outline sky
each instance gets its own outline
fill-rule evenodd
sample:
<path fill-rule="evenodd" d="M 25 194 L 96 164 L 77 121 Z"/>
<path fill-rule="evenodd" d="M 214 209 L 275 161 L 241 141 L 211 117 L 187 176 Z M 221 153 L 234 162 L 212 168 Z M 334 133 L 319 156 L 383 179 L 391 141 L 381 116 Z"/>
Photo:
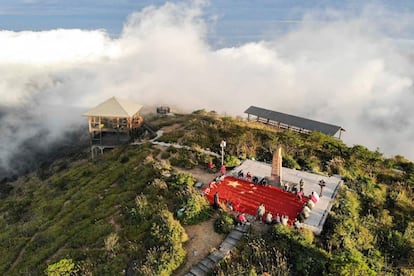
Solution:
<path fill-rule="evenodd" d="M 132 100 L 148 106 L 166 104 L 183 111 L 191 111 L 202 108 L 236 116 L 244 116 L 244 110 L 253 105 L 342 126 L 346 131 L 342 137 L 349 146 L 360 144 L 389 156 L 402 155 L 414 161 L 414 123 L 413 56 L 414 5 L 413 1 L 362 1 L 318 1 L 314 0 L 278 1 L 255 0 L 203 1 L 120 1 L 2 0 L 0 6 L 0 165 L 6 167 L 13 162 L 13 157 L 28 137 L 36 137 L 40 130 L 48 135 L 38 143 L 42 148 L 61 136 L 62 130 L 87 123 L 80 115 L 83 111 L 113 96 Z"/>

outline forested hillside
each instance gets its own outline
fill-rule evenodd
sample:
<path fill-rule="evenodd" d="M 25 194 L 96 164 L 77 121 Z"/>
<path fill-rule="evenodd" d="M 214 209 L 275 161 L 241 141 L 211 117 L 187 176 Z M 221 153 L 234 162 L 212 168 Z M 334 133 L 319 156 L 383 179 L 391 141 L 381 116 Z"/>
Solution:
<path fill-rule="evenodd" d="M 70 163 L 68 159 L 61 159 L 34 172 L 21 176 L 15 181 L 1 183 L 0 197 L 0 275 L 42 275 L 60 270 L 85 275 L 170 275 L 185 262 L 186 253 L 182 245 L 188 239 L 183 226 L 198 223 L 209 218 L 213 211 L 198 190 L 193 187 L 195 180 L 191 174 L 179 172 L 178 168 L 191 169 L 197 167 L 205 169 L 208 162 L 213 160 L 218 167 L 220 161 L 201 152 L 202 148 L 220 152 L 220 140 L 227 139 L 225 164 L 232 167 L 247 158 L 269 162 L 277 145 L 283 145 L 283 166 L 323 174 L 340 174 L 344 182 L 320 237 L 305 230 L 297 232 L 285 227 L 274 226 L 266 233 L 250 232 L 237 248 L 214 269 L 214 273 L 221 275 L 261 275 L 266 272 L 272 275 L 313 275 L 317 274 L 364 275 L 390 274 L 395 275 L 412 275 L 414 271 L 414 205 L 413 200 L 414 164 L 401 156 L 386 159 L 379 151 L 371 151 L 360 145 L 350 147 L 335 138 L 316 133 L 305 135 L 287 131 L 280 132 L 266 126 L 199 110 L 191 114 L 149 119 L 151 127 L 165 131 L 159 141 L 189 146 L 192 150 L 160 147 L 145 141 L 141 144 L 122 147 L 94 160 L 81 159 Z M 186 208 L 179 220 L 175 215 L 179 208 Z"/>

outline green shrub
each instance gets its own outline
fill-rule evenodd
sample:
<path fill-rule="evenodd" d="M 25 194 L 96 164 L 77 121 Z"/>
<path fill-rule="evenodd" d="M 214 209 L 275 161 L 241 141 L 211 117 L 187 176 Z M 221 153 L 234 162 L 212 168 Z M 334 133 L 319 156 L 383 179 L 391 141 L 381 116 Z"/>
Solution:
<path fill-rule="evenodd" d="M 81 223 L 85 225 L 85 227 L 77 229 L 69 239 L 67 243 L 70 246 L 76 248 L 84 246 L 92 247 L 103 246 L 103 242 L 102 237 L 108 235 L 112 230 L 112 225 L 104 222 L 105 221 L 99 221 L 93 224 L 89 224 L 87 220 Z"/>
<path fill-rule="evenodd" d="M 229 257 L 222 260 L 214 269 L 214 275 L 259 275 L 266 276 L 274 275 L 285 276 L 290 275 L 289 270 L 289 265 L 284 255 L 274 247 L 272 243 L 260 237 L 252 237 L 252 239 L 247 240 L 243 240 L 237 245 L 236 250 L 233 250 Z M 306 275 L 304 274 L 297 274 L 300 275 Z"/>
<path fill-rule="evenodd" d="M 5 208 L 7 211 L 4 217 L 6 222 L 10 224 L 15 223 L 27 217 L 30 211 L 30 201 L 27 199 L 23 200 L 12 200 L 7 202 L 6 204 L 6 208 Z"/>
<path fill-rule="evenodd" d="M 194 153 L 192 153 L 185 149 L 181 149 L 176 153 L 178 154 L 170 159 L 171 165 L 187 169 L 191 169 L 198 165 L 196 158 Z"/>
<path fill-rule="evenodd" d="M 169 159 L 171 156 L 170 152 L 166 151 L 165 151 L 161 154 L 161 158 L 164 159 Z"/>
<path fill-rule="evenodd" d="M 46 271 L 45 271 L 48 276 L 68 276 L 75 275 L 79 271 L 77 267 L 72 259 L 63 259 L 61 260 L 48 266 Z"/>
<path fill-rule="evenodd" d="M 136 206 L 132 208 L 130 208 L 127 212 L 127 219 L 130 224 L 137 224 L 141 222 L 142 221 L 150 219 L 150 217 L 152 213 L 152 207 L 149 202 L 146 195 L 141 194 L 137 196 L 136 195 L 135 202 Z"/>
<path fill-rule="evenodd" d="M 50 170 L 49 164 L 43 164 L 37 169 L 36 173 L 37 177 L 41 180 L 45 180 L 50 177 L 53 173 Z"/>
<path fill-rule="evenodd" d="M 181 205 L 184 209 L 183 215 L 180 220 L 185 224 L 189 225 L 190 224 L 196 224 L 207 219 L 210 215 L 210 209 L 211 211 L 210 205 L 206 198 L 193 189 L 190 189 L 184 200 L 184 201 Z"/>
<path fill-rule="evenodd" d="M 314 240 L 314 234 L 311 230 L 304 228 L 302 229 L 301 229 L 299 233 L 303 240 L 305 244 L 312 244 Z"/>
<path fill-rule="evenodd" d="M 291 155 L 285 155 L 284 157 L 283 155 L 282 163 L 283 167 L 291 168 L 292 169 L 300 169 L 300 166 L 296 161 Z"/>
<path fill-rule="evenodd" d="M 329 264 L 330 272 L 337 275 L 376 275 L 376 273 L 368 267 L 368 265 L 364 257 L 360 252 L 356 251 L 351 252 L 347 251 L 342 251 L 334 255 L 332 260 Z"/>
<path fill-rule="evenodd" d="M 87 169 L 86 169 L 82 172 L 82 176 L 87 178 L 88 177 L 92 176 L 93 174 L 93 173 L 91 170 Z"/>
<path fill-rule="evenodd" d="M 217 219 L 214 224 L 214 228 L 217 233 L 227 234 L 231 232 L 233 230 L 234 226 L 234 219 L 227 213 L 224 212 L 220 214 L 221 215 Z"/>
<path fill-rule="evenodd" d="M 313 234 L 311 231 L 303 229 L 299 231 L 295 231 L 290 227 L 279 224 L 273 227 L 271 232 L 269 245 L 274 247 L 285 255 L 289 261 L 290 264 L 293 264 L 292 269 L 293 275 L 322 275 L 326 274 L 326 265 L 329 260 L 326 252 L 317 247 L 313 243 Z"/>
<path fill-rule="evenodd" d="M 52 185 L 58 189 L 60 191 L 65 191 L 69 189 L 69 184 L 70 186 L 69 180 L 64 177 L 62 177 L 57 180 L 58 181 L 52 182 Z"/>
<path fill-rule="evenodd" d="M 208 112 L 204 109 L 198 109 L 200 110 L 196 110 L 192 112 L 192 114 L 199 115 L 206 115 L 207 113 Z"/>
<path fill-rule="evenodd" d="M 129 157 L 125 155 L 124 155 L 120 158 L 119 162 L 122 164 L 123 164 L 127 163 L 129 161 Z"/>
<path fill-rule="evenodd" d="M 236 156 L 230 155 L 226 155 L 225 161 L 225 165 L 228 167 L 234 167 L 240 165 L 241 161 Z"/>
<path fill-rule="evenodd" d="M 320 160 L 315 156 L 306 156 L 308 157 L 300 158 L 298 159 L 298 163 L 303 170 L 317 173 L 321 171 L 320 166 Z"/>
<path fill-rule="evenodd" d="M 262 148 L 264 147 L 260 148 L 259 148 L 256 153 L 256 158 L 258 161 L 267 162 L 269 162 L 268 163 L 272 161 L 273 155 L 271 151 L 267 148 Z"/>
<path fill-rule="evenodd" d="M 169 188 L 174 191 L 186 191 L 188 187 L 193 186 L 195 182 L 195 179 L 191 174 L 179 172 L 180 173 L 173 174 L 170 178 L 168 182 Z"/>
<path fill-rule="evenodd" d="M 118 244 L 119 236 L 118 237 L 117 233 L 111 233 L 105 238 L 104 242 L 105 246 L 105 250 L 111 255 L 114 255 L 115 253 L 115 252 L 119 246 Z"/>
<path fill-rule="evenodd" d="M 173 143 L 178 143 L 179 139 L 183 137 L 185 133 L 183 130 L 180 130 L 171 132 L 167 133 L 164 133 L 159 139 L 158 137 L 158 141 L 162 142 Z"/>
<path fill-rule="evenodd" d="M 188 239 L 188 238 L 184 229 L 178 221 L 174 219 L 172 214 L 167 210 L 164 209 L 157 215 L 153 219 L 153 223 L 150 230 L 149 248 L 145 254 L 145 258 L 141 260 L 137 267 L 137 271 L 139 275 L 169 275 L 183 263 L 185 259 L 185 251 L 181 244 Z"/>
<path fill-rule="evenodd" d="M 158 195 L 162 195 L 165 193 L 162 193 L 168 189 L 168 184 L 163 180 L 157 178 L 155 179 L 154 179 L 148 187 L 152 188 L 151 189 L 150 193 L 154 193 Z"/>
<path fill-rule="evenodd" d="M 172 154 L 176 153 L 178 150 L 178 149 L 172 146 L 170 146 L 165 150 L 168 152 Z"/>
<path fill-rule="evenodd" d="M 7 183 L 4 183 L 2 180 L 0 183 L 0 199 L 6 198 L 11 192 L 13 190 L 13 186 Z"/>

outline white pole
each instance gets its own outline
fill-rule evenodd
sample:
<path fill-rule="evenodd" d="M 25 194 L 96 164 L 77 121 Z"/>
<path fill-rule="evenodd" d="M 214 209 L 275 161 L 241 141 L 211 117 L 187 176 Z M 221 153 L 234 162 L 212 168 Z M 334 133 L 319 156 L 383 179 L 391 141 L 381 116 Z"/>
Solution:
<path fill-rule="evenodd" d="M 223 167 L 224 163 L 224 149 L 226 146 L 226 141 L 224 140 L 222 140 L 220 144 L 221 150 L 221 164 Z"/>

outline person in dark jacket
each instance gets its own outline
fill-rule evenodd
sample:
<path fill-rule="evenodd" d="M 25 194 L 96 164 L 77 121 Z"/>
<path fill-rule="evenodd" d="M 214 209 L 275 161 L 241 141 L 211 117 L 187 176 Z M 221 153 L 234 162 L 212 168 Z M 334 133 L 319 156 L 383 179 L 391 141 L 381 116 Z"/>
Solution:
<path fill-rule="evenodd" d="M 213 205 L 215 209 L 218 209 L 219 207 L 219 202 L 220 204 L 219 200 L 219 196 L 217 191 L 214 195 L 214 205 Z"/>

